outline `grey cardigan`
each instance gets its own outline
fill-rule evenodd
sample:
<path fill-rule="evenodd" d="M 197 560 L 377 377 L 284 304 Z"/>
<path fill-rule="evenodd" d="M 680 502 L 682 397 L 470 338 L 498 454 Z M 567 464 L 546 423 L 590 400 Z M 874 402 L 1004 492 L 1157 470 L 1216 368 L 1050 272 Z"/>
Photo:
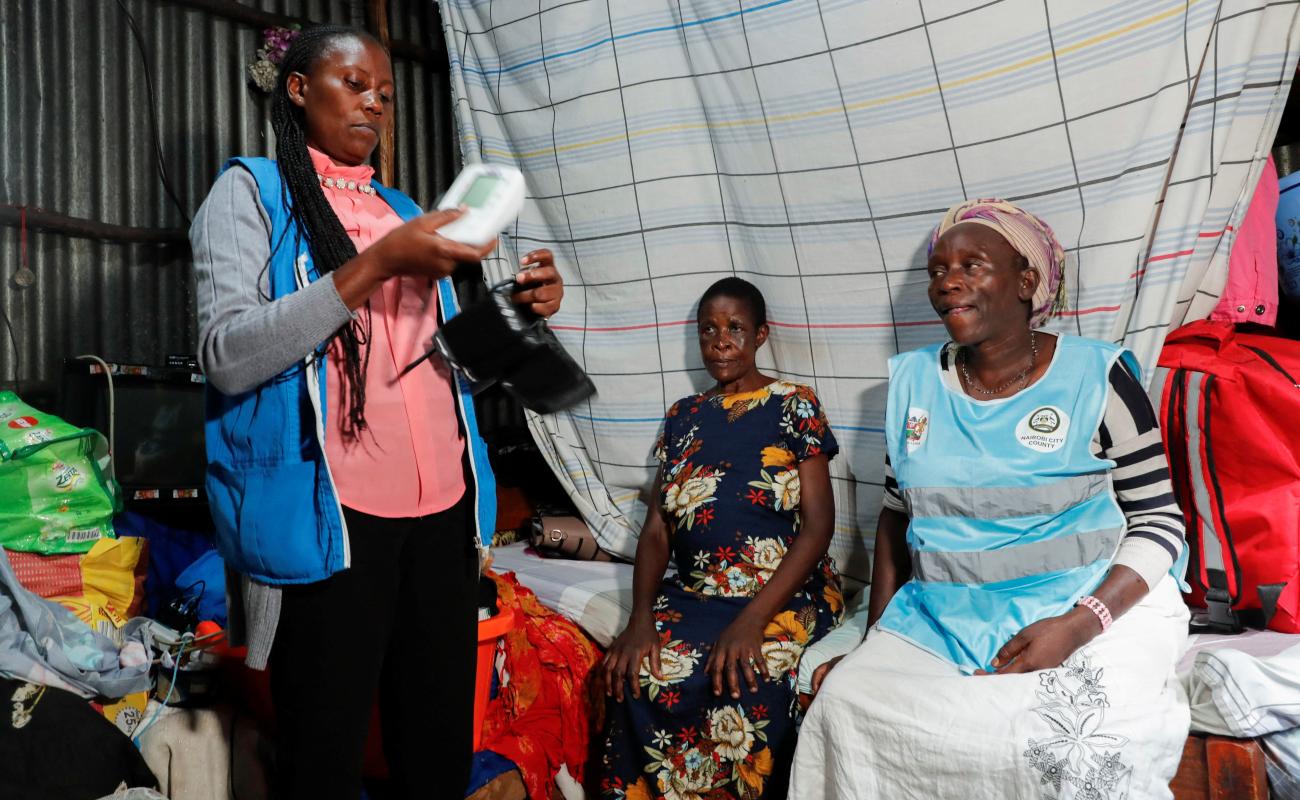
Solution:
<path fill-rule="evenodd" d="M 302 359 L 352 318 L 329 275 L 277 300 L 270 300 L 266 272 L 271 250 L 271 224 L 252 174 L 241 168 L 232 168 L 221 174 L 195 216 L 190 231 L 193 258 L 199 334 L 198 358 L 209 383 L 224 394 L 240 394 L 270 379 Z M 232 574 L 227 582 L 231 640 L 248 644 L 247 665 L 258 670 L 266 667 L 280 614 L 281 589 Z"/>

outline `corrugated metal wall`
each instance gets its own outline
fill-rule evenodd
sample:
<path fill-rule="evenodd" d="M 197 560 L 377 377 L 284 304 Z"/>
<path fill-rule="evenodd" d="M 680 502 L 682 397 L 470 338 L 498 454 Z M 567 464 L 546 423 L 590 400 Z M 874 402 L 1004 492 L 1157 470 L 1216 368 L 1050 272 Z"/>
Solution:
<path fill-rule="evenodd" d="M 157 175 L 144 67 L 117 0 L 0 1 L 0 126 L 4 149 L 0 172 L 0 202 L 110 223 L 160 229 L 183 229 L 186 222 L 167 197 Z M 26 255 L 36 281 L 23 289 L 13 280 L 20 263 L 20 229 L 0 225 L 0 306 L 12 324 L 20 355 L 16 363 L 8 332 L 0 326 L 0 387 L 13 388 L 16 377 L 29 394 L 42 395 L 54 389 L 64 356 L 90 352 L 121 361 L 158 364 L 167 353 L 190 353 L 196 346 L 188 246 L 114 243 L 28 230 Z M 272 145 L 266 96 L 248 86 L 245 71 L 261 41 L 260 29 L 168 0 L 126 0 L 143 34 L 151 64 L 162 151 L 170 178 L 188 215 L 198 208 L 223 160 L 235 154 L 268 154 Z M 397 185 L 427 207 L 450 181 L 453 135 L 444 65 L 435 77 L 424 64 L 397 58 Z M 365 0 L 243 0 L 244 6 L 314 21 L 364 25 Z M 391 35 L 442 50 L 431 0 L 391 0 Z"/>

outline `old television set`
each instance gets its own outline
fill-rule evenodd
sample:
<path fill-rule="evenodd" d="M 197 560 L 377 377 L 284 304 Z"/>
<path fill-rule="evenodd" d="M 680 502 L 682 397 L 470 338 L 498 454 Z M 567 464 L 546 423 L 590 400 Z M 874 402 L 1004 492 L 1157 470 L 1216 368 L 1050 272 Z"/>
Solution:
<path fill-rule="evenodd" d="M 170 356 L 164 365 L 146 365 L 72 358 L 66 360 L 60 391 L 60 416 L 76 425 L 96 428 L 111 439 L 115 476 L 122 488 L 126 507 L 141 509 L 206 503 L 203 486 L 206 461 L 204 442 L 204 379 L 192 356 Z M 112 376 L 112 402 L 104 367 Z"/>

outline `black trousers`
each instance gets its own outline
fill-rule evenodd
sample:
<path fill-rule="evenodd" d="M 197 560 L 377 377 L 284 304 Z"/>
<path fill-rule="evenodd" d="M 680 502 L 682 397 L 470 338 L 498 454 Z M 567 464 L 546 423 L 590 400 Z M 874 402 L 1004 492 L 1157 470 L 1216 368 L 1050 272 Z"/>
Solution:
<path fill-rule="evenodd" d="M 384 749 L 396 798 L 463 798 L 470 773 L 477 614 L 478 555 L 471 534 L 472 501 L 467 497 L 447 511 L 420 518 L 386 519 L 345 508 L 351 548 L 351 568 L 318 583 L 286 587 L 270 661 L 272 698 L 277 718 L 277 798 L 358 800 L 362 789 L 362 759 L 372 704 L 378 689 Z"/>

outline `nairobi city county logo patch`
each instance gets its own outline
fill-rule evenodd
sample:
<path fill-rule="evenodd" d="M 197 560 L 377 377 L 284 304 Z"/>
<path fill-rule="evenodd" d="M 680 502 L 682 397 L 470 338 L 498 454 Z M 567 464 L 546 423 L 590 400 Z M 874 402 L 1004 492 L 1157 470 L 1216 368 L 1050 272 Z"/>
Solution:
<path fill-rule="evenodd" d="M 1062 409 L 1052 406 L 1043 406 L 1034 410 L 1019 421 L 1015 432 L 1017 440 L 1024 446 L 1040 452 L 1052 452 L 1061 448 L 1065 443 L 1069 430 L 1070 420 Z"/>

